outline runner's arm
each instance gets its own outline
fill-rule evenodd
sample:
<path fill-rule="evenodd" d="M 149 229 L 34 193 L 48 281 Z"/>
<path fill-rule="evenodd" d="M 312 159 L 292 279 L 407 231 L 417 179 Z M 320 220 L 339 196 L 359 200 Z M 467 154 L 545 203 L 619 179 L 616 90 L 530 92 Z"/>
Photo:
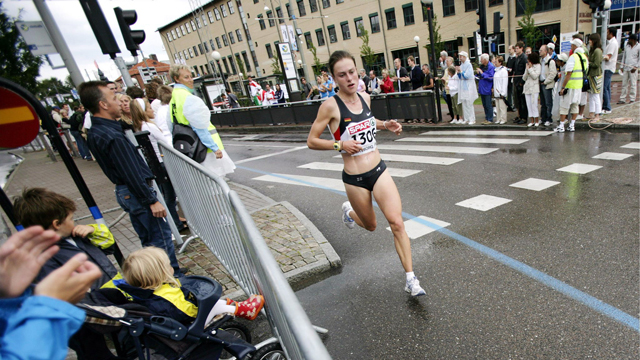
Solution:
<path fill-rule="evenodd" d="M 329 99 L 320 106 L 317 117 L 313 124 L 307 139 L 307 144 L 310 149 L 317 150 L 334 150 L 334 140 L 328 140 L 320 139 L 321 135 L 331 120 L 339 118 L 339 110 L 337 104 L 334 99 Z M 345 141 L 338 141 L 340 148 L 350 154 L 356 153 L 362 149 L 360 143 L 354 140 L 349 140 Z"/>
<path fill-rule="evenodd" d="M 395 120 L 388 120 L 384 121 L 382 120 L 376 119 L 376 129 L 378 130 L 385 129 L 395 133 L 398 136 L 402 131 L 402 125 Z M 365 101 L 369 108 L 371 108 L 371 99 L 370 95 L 365 93 L 361 95 Z"/>

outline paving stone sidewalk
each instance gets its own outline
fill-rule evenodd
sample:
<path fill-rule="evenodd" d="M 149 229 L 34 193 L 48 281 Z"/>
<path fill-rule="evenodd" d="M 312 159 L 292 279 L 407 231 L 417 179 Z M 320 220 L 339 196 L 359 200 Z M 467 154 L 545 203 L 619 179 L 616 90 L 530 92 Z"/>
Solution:
<path fill-rule="evenodd" d="M 332 247 L 313 224 L 300 212 L 287 202 L 278 203 L 250 188 L 230 182 L 229 187 L 238 193 L 247 210 L 251 213 L 253 219 L 286 277 L 292 285 L 313 275 L 341 266 L 341 261 Z M 24 187 L 43 187 L 67 196 L 76 201 L 77 209 L 75 216 L 78 224 L 87 224 L 93 221 L 89 211 L 66 168 L 62 161 L 51 162 L 44 151 L 24 153 L 17 149 L 14 153 L 22 156 L 24 160 L 13 173 L 5 187 L 5 191 L 10 198 L 20 194 Z M 223 285 L 225 297 L 242 297 L 242 292 L 224 268 L 202 241 L 197 239 L 189 243 L 183 254 L 178 254 L 179 264 L 190 268 L 189 274 L 202 275 L 212 277 Z M 76 159 L 76 163 L 107 223 L 111 224 L 123 214 L 115 199 L 114 187 L 102 172 L 97 163 Z M 142 246 L 130 222 L 127 214 L 116 224 L 110 228 L 125 257 Z"/>

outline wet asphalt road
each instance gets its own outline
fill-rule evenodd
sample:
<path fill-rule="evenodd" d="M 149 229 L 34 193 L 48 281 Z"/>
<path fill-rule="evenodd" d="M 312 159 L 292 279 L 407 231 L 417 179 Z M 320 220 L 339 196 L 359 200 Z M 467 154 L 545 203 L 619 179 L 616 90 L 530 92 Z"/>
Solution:
<path fill-rule="evenodd" d="M 330 329 L 324 341 L 333 359 L 586 359 L 636 359 L 640 357 L 639 314 L 639 151 L 619 147 L 639 140 L 637 131 L 595 132 L 581 131 L 534 138 L 521 145 L 452 144 L 457 146 L 496 147 L 501 149 L 488 155 L 393 152 L 386 153 L 464 158 L 451 166 L 388 162 L 389 167 L 422 170 L 419 174 L 395 179 L 403 201 L 403 211 L 414 216 L 422 215 L 452 224 L 444 229 L 412 240 L 414 269 L 428 295 L 413 299 L 403 291 L 404 275 L 382 213 L 377 209 L 378 228 L 374 233 L 357 228 L 349 231 L 341 222 L 340 204 L 347 198 L 328 190 L 252 180 L 267 172 L 340 179 L 340 173 L 296 168 L 314 161 L 341 163 L 334 153 L 304 149 L 241 164 L 230 180 L 250 186 L 278 201 L 289 201 L 307 216 L 332 244 L 344 263 L 340 272 L 296 292 L 312 323 Z M 305 143 L 240 141 L 224 136 L 226 150 L 235 161 L 285 150 Z M 483 194 L 510 199 L 509 203 L 484 212 L 455 205 L 459 202 Z M 561 183 L 540 192 L 515 188 L 508 185 L 529 178 L 552 180 Z M 580 176 L 555 170 L 574 163 L 601 165 L 601 169 Z M 635 154 L 622 161 L 592 159 L 603 151 Z M 400 144 L 390 135 L 382 131 L 378 136 L 379 144 Z M 282 134 L 284 140 L 305 140 L 306 134 Z M 417 133 L 403 133 L 402 137 L 421 136 Z"/>

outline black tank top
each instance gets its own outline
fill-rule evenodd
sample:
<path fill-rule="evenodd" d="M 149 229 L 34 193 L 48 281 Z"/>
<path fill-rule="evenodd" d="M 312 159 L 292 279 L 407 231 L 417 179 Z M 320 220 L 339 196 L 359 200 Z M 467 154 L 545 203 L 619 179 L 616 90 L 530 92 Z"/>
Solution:
<path fill-rule="evenodd" d="M 371 113 L 370 109 L 360 94 L 357 94 L 360 99 L 362 106 L 362 110 L 360 114 L 355 114 L 350 111 L 342 100 L 337 95 L 333 97 L 335 99 L 340 111 L 340 121 L 338 129 L 334 132 L 333 137 L 337 141 L 355 140 L 361 142 L 362 150 L 351 156 L 359 156 L 376 150 L 376 122 L 375 118 Z M 346 153 L 343 149 L 341 153 Z"/>

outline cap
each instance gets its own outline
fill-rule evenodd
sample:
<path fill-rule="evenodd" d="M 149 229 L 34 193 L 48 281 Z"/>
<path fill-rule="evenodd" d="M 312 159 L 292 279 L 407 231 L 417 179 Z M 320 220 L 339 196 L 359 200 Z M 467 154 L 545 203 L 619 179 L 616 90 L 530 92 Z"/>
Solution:
<path fill-rule="evenodd" d="M 571 40 L 571 44 L 577 47 L 582 47 L 583 45 L 583 44 L 582 40 L 581 40 L 577 38 Z"/>
<path fill-rule="evenodd" d="M 56 106 L 53 106 L 52 109 L 56 110 L 60 110 L 60 107 Z"/>
<path fill-rule="evenodd" d="M 548 42 L 547 47 L 553 50 L 555 50 L 555 44 L 553 43 L 549 43 Z"/>
<path fill-rule="evenodd" d="M 462 51 L 458 53 L 459 56 L 463 56 L 467 58 L 468 58 L 468 53 L 464 51 Z"/>
<path fill-rule="evenodd" d="M 561 53 L 559 54 L 558 55 L 558 60 L 561 61 L 565 62 L 565 64 L 568 60 L 568 55 L 565 53 Z"/>

